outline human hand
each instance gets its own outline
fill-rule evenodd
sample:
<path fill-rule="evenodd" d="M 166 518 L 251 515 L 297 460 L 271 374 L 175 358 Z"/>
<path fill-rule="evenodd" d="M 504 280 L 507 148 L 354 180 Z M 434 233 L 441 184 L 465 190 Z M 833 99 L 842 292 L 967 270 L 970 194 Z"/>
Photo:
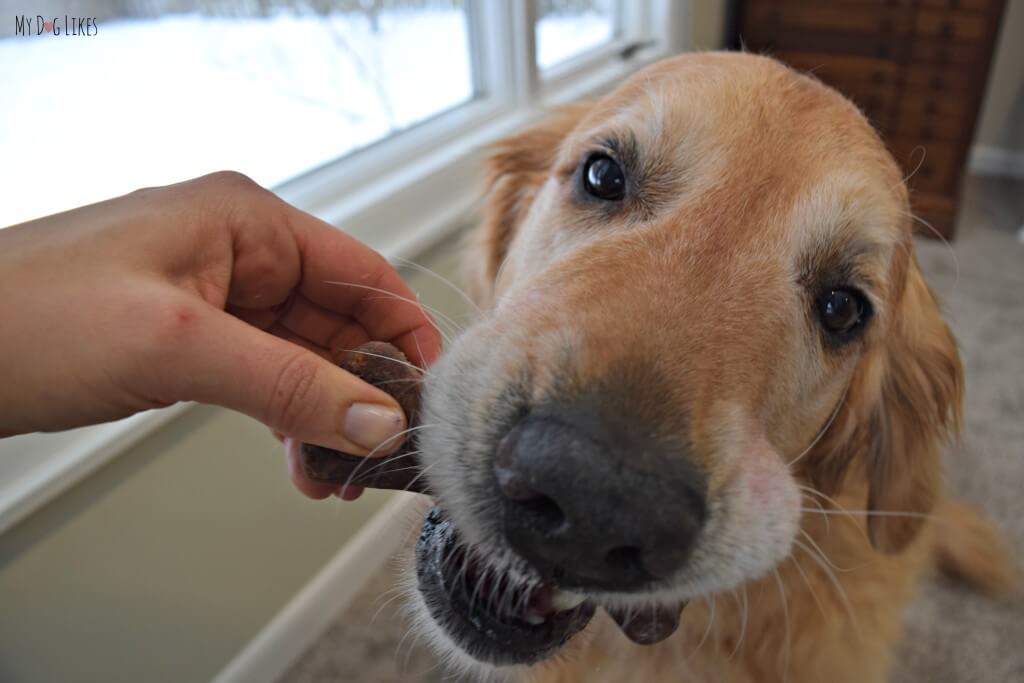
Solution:
<path fill-rule="evenodd" d="M 406 420 L 392 398 L 329 362 L 331 351 L 352 348 L 372 339 L 395 343 L 412 362 L 425 367 L 440 351 L 439 335 L 396 272 L 378 254 L 351 237 L 289 205 L 240 174 L 219 173 L 165 187 L 143 189 L 115 199 L 0 230 L 0 322 L 0 436 L 63 429 L 121 418 L 143 410 L 189 400 L 224 406 L 248 414 L 288 437 L 356 454 L 385 455 L 399 447 Z M 295 486 L 311 497 L 324 498 L 336 489 L 304 478 L 293 444 L 289 461 Z"/>

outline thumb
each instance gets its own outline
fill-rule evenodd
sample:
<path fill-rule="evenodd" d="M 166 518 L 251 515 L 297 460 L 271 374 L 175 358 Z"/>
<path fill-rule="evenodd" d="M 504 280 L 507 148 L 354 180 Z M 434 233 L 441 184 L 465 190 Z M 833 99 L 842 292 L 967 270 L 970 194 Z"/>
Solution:
<path fill-rule="evenodd" d="M 397 403 L 388 395 L 305 348 L 258 329 L 218 309 L 208 309 L 192 321 L 174 352 L 175 358 L 164 367 L 174 368 L 178 376 L 171 379 L 173 391 L 180 400 L 191 400 L 219 405 L 242 412 L 295 439 L 359 455 L 383 455 L 398 449 L 406 423 L 405 417 Z"/>

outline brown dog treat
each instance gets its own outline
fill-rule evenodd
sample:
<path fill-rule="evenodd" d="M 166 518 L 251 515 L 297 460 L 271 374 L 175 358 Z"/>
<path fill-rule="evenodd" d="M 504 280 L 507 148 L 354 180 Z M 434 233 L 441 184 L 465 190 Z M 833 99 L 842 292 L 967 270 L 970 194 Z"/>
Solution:
<path fill-rule="evenodd" d="M 311 444 L 301 444 L 301 459 L 303 470 L 309 478 L 315 481 L 340 485 L 348 484 L 372 488 L 404 490 L 424 492 L 424 485 L 415 456 L 409 455 L 415 448 L 413 439 L 407 437 L 399 451 L 384 457 L 367 458 Z M 419 407 L 421 371 L 410 364 L 402 352 L 387 342 L 369 342 L 355 349 L 342 352 L 333 358 L 339 366 L 392 396 L 405 413 L 408 426 L 413 427 L 417 422 Z"/>

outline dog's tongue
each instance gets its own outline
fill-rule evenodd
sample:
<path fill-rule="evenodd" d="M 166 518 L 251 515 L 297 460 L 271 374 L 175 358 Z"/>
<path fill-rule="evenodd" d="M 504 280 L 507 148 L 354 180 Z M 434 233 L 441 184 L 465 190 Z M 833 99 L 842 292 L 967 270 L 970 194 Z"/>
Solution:
<path fill-rule="evenodd" d="M 679 625 L 681 612 L 686 607 L 685 602 L 676 609 L 660 607 L 632 612 L 606 610 L 619 626 L 627 637 L 634 642 L 641 645 L 651 645 L 666 639 L 676 631 Z"/>

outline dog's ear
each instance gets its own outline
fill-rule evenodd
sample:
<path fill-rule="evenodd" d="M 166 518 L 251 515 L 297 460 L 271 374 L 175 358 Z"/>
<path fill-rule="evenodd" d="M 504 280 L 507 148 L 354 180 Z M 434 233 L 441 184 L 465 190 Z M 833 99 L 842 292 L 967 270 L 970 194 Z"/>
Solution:
<path fill-rule="evenodd" d="M 540 123 L 519 134 L 500 140 L 492 146 L 486 164 L 484 206 L 482 223 L 472 234 L 468 255 L 466 279 L 471 296 L 483 306 L 490 303 L 494 281 L 507 252 L 508 246 L 519 225 L 528 212 L 536 193 L 545 182 L 562 141 L 575 127 L 589 107 L 583 103 L 561 108 Z"/>
<path fill-rule="evenodd" d="M 902 269 L 904 283 L 899 292 L 890 326 L 879 347 L 864 358 L 854 376 L 839 414 L 809 463 L 807 474 L 818 489 L 826 494 L 838 491 L 850 476 L 865 476 L 868 487 L 868 512 L 867 525 L 869 539 L 875 548 L 886 553 L 898 553 L 914 540 L 942 493 L 941 448 L 948 438 L 958 433 L 962 409 L 963 375 L 955 340 L 941 317 L 935 300 L 911 255 Z"/>
<path fill-rule="evenodd" d="M 866 464 L 869 484 L 868 510 L 882 514 L 868 516 L 869 539 L 877 549 L 889 553 L 899 552 L 914 539 L 942 493 L 942 445 L 959 431 L 963 394 L 963 373 L 955 339 L 941 317 L 936 301 L 924 280 L 915 259 L 911 256 L 906 271 L 906 283 L 893 319 L 892 332 L 887 339 L 878 394 L 869 422 L 870 457 Z"/>

